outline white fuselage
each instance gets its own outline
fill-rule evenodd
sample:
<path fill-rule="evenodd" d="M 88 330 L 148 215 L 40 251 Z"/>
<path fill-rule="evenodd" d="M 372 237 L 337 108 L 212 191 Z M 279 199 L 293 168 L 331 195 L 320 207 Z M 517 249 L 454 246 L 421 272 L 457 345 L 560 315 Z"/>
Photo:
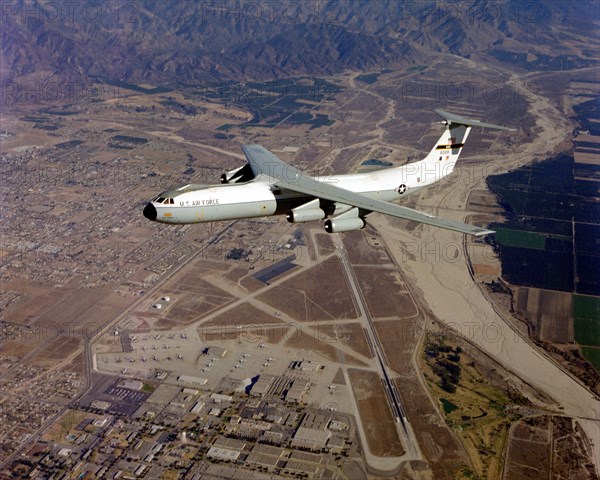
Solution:
<path fill-rule="evenodd" d="M 315 199 L 312 197 L 288 190 L 281 190 L 275 186 L 269 177 L 259 176 L 247 182 L 218 185 L 187 185 L 161 194 L 147 205 L 143 212 L 147 219 L 164 223 L 184 224 L 257 217 L 284 214 Z M 417 162 L 398 167 L 384 169 L 369 173 L 312 177 L 317 181 L 331 184 L 337 187 L 384 201 L 392 201 L 440 180 L 452 172 L 471 127 L 460 126 L 447 128 L 426 158 Z M 325 200 L 315 207 L 325 210 L 325 215 L 336 215 L 344 210 L 345 205 L 334 205 Z"/>
<path fill-rule="evenodd" d="M 259 179 L 243 183 L 204 186 L 189 185 L 163 194 L 149 204 L 156 210 L 156 216 L 153 220 L 164 223 L 183 224 L 258 217 L 282 214 L 313 199 L 301 194 L 285 190 L 281 191 L 269 182 Z M 437 181 L 451 172 L 453 164 L 438 164 L 446 168 L 427 167 L 414 163 L 402 167 L 379 170 L 371 173 L 340 175 L 314 178 L 318 181 L 331 184 L 341 188 L 385 201 L 392 201 Z"/>

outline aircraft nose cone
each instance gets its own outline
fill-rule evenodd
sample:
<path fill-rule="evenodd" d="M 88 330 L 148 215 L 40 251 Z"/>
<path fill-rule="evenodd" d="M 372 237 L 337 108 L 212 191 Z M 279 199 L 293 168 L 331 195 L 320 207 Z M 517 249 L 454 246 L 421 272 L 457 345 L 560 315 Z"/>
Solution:
<path fill-rule="evenodd" d="M 144 217 L 152 221 L 155 221 L 157 217 L 157 211 L 153 204 L 152 203 L 148 203 L 144 209 L 143 212 Z"/>

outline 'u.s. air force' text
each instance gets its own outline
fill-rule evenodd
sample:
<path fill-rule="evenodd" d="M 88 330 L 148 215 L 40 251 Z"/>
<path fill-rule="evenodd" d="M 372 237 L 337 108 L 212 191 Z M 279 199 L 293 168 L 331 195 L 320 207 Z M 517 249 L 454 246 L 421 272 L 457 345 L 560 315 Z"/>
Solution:
<path fill-rule="evenodd" d="M 181 201 L 179 202 L 180 206 L 204 206 L 215 205 L 219 205 L 219 199 L 202 199 L 204 200 L 186 201 Z"/>

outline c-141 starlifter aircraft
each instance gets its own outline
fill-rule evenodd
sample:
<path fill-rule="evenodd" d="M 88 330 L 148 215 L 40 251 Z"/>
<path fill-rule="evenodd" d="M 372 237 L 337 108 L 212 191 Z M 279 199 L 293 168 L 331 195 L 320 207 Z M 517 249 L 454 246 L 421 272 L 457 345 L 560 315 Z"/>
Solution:
<path fill-rule="evenodd" d="M 292 223 L 325 220 L 324 229 L 330 233 L 358 230 L 366 226 L 365 218 L 371 211 L 476 236 L 495 233 L 490 230 L 435 216 L 406 207 L 390 203 L 440 180 L 452 172 L 472 126 L 484 127 L 509 131 L 513 129 L 469 119 L 440 110 L 435 110 L 444 120 L 445 130 L 429 154 L 423 160 L 398 167 L 388 168 L 369 173 L 313 177 L 284 162 L 260 145 L 242 145 L 248 164 L 221 175 L 221 185 L 189 184 L 160 194 L 144 208 L 143 215 L 153 221 L 172 224 L 187 224 L 278 215 L 285 214 L 288 221 Z"/>

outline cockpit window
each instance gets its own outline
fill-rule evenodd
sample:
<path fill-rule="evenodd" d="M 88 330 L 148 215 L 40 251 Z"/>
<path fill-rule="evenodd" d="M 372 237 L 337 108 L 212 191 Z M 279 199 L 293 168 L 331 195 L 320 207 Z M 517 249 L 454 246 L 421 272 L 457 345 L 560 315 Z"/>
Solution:
<path fill-rule="evenodd" d="M 168 197 L 158 196 L 154 201 L 155 203 L 167 205 L 174 205 L 175 203 L 174 198 L 172 197 Z"/>
<path fill-rule="evenodd" d="M 158 197 L 153 201 L 156 203 L 168 205 L 174 205 L 174 203 L 175 203 L 173 198 Z"/>

